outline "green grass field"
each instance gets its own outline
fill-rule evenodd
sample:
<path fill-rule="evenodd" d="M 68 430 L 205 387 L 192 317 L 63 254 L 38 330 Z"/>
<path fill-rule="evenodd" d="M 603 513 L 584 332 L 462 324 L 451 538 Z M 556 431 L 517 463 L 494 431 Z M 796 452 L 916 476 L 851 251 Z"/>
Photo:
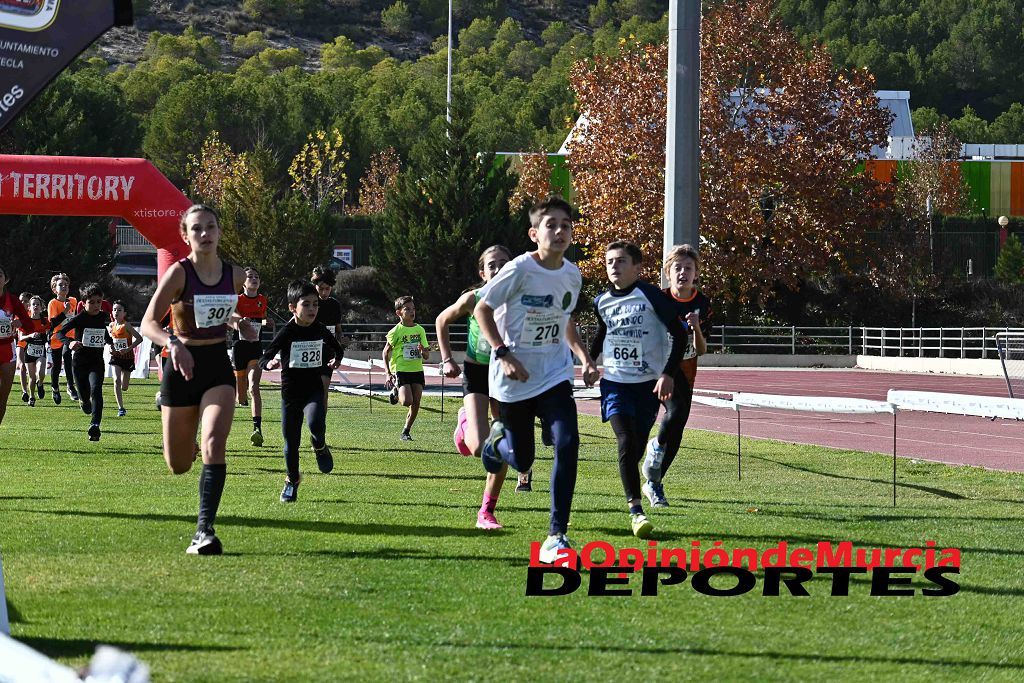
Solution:
<path fill-rule="evenodd" d="M 91 444 L 83 433 L 88 421 L 73 404 L 23 407 L 16 390 L 0 434 L 0 542 L 14 637 L 72 666 L 85 663 L 97 643 L 110 643 L 136 654 L 152 667 L 154 681 L 327 681 L 348 679 L 499 680 L 634 679 L 658 675 L 677 679 L 782 680 L 804 679 L 1019 680 L 1024 676 L 1024 479 L 1019 475 L 900 461 L 900 507 L 891 505 L 891 461 L 884 456 L 746 440 L 743 482 L 736 481 L 735 437 L 690 431 L 665 489 L 674 507 L 651 514 L 662 547 L 688 547 L 691 540 L 765 549 L 783 540 L 811 547 L 821 540 L 849 540 L 866 547 L 922 547 L 927 539 L 962 550 L 961 593 L 952 597 L 870 598 L 868 578 L 854 578 L 850 597 L 829 597 L 829 579 L 820 576 L 808 584 L 812 597 L 763 597 L 760 589 L 732 598 L 702 596 L 686 584 L 664 588 L 658 597 L 639 597 L 639 576 L 632 597 L 587 597 L 585 588 L 567 597 L 524 597 L 529 543 L 547 534 L 550 449 L 538 461 L 533 494 L 504 493 L 497 512 L 506 529 L 484 533 L 473 528 L 484 476 L 479 461 L 455 455 L 450 439 L 456 402 L 449 400 L 444 424 L 430 401 L 408 444 L 397 440 L 404 411 L 383 403 L 333 395 L 328 434 L 337 460 L 334 474 L 321 476 L 308 449 L 303 453 L 305 478 L 295 506 L 277 502 L 283 479 L 277 391 L 265 391 L 265 447 L 250 447 L 247 415 L 238 413 L 229 448 L 229 477 L 217 524 L 227 555 L 208 559 L 184 555 L 195 522 L 198 468 L 181 477 L 170 476 L 159 452 L 159 418 L 152 405 L 153 383 L 138 383 L 129 391 L 129 416 L 117 419 L 110 383 L 103 439 Z M 580 472 L 570 536 L 577 545 L 597 539 L 644 548 L 629 533 L 611 429 L 594 418 L 583 417 Z"/>

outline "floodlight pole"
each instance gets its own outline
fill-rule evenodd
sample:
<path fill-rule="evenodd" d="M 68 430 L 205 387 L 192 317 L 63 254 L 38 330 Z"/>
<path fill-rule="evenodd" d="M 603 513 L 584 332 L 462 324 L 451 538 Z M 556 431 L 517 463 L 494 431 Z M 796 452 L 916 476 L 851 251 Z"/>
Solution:
<path fill-rule="evenodd" d="M 453 62 L 452 58 L 453 40 L 453 0 L 449 0 L 448 5 L 448 33 L 447 56 L 447 73 L 446 96 L 446 121 L 449 126 L 451 123 L 452 79 L 452 66 Z"/>
<path fill-rule="evenodd" d="M 673 246 L 687 243 L 699 250 L 699 184 L 700 149 L 699 142 L 700 47 L 701 0 L 670 0 L 668 33 L 669 39 L 667 105 L 664 234 L 663 255 L 667 256 Z"/>

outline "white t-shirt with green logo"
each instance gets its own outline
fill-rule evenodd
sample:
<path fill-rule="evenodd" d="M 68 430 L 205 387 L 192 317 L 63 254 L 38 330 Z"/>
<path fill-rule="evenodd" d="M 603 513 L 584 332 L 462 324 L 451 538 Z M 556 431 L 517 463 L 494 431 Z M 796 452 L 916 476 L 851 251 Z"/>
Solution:
<path fill-rule="evenodd" d="M 566 260 L 555 270 L 546 269 L 529 253 L 525 253 L 507 264 L 480 292 L 480 299 L 493 309 L 498 330 L 505 344 L 524 366 L 530 375 L 526 382 L 508 379 L 504 374 L 492 351 L 490 370 L 490 396 L 502 402 L 515 402 L 532 398 L 565 381 L 572 381 L 574 376 L 572 355 L 566 340 L 566 332 L 570 324 L 570 316 L 576 307 L 582 283 L 582 276 L 576 265 Z"/>

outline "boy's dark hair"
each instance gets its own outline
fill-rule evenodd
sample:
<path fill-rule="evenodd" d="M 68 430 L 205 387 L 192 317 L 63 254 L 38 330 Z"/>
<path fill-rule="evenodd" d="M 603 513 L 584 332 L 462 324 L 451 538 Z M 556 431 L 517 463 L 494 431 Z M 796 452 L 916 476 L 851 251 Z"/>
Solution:
<path fill-rule="evenodd" d="M 667 275 L 670 271 L 672 264 L 685 258 L 691 258 L 699 270 L 700 261 L 698 253 L 691 244 L 684 244 L 673 247 L 665 259 L 663 271 Z"/>
<path fill-rule="evenodd" d="M 245 273 L 247 277 L 251 274 L 255 274 L 259 278 L 259 271 L 255 267 L 251 266 L 246 266 L 248 267 L 243 268 L 243 272 Z"/>
<path fill-rule="evenodd" d="M 414 303 L 414 297 L 410 296 L 401 296 L 395 300 L 394 304 L 396 313 L 410 303 Z"/>
<path fill-rule="evenodd" d="M 311 280 L 314 285 L 322 283 L 330 285 L 333 289 L 336 283 L 336 275 L 334 271 L 328 267 L 318 265 L 313 270 Z"/>
<path fill-rule="evenodd" d="M 118 299 L 114 301 L 113 301 L 111 305 L 112 307 L 115 306 L 119 305 L 126 309 L 127 309 L 127 307 L 123 301 L 124 300 Z"/>
<path fill-rule="evenodd" d="M 539 227 L 540 221 L 542 216 L 549 213 L 553 210 L 559 210 L 564 211 L 571 220 L 574 215 L 574 210 L 570 204 L 561 197 L 556 195 L 552 195 L 546 199 L 535 203 L 531 206 L 529 213 L 530 225 L 534 228 Z"/>
<path fill-rule="evenodd" d="M 628 255 L 634 264 L 642 263 L 643 259 L 643 255 L 641 249 L 634 242 L 627 240 L 618 240 L 609 244 L 606 248 L 606 253 L 615 250 L 624 250 Z"/>
<path fill-rule="evenodd" d="M 287 299 L 289 304 L 293 305 L 297 305 L 300 299 L 304 298 L 311 295 L 319 297 L 315 285 L 310 282 L 302 280 L 294 280 L 289 283 L 287 290 Z"/>
<path fill-rule="evenodd" d="M 98 296 L 103 297 L 103 291 L 98 282 L 90 282 L 82 284 L 79 290 L 80 297 L 84 300 L 86 300 L 94 296 Z"/>

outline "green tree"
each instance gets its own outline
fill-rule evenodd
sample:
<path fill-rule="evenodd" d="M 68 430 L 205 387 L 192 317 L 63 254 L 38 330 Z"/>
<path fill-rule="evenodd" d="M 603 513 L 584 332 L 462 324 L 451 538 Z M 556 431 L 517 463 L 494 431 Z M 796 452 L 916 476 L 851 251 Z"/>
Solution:
<path fill-rule="evenodd" d="M 1018 102 L 1011 105 L 1008 110 L 995 119 L 989 127 L 989 133 L 993 143 L 1018 144 L 1024 140 L 1024 105 Z"/>
<path fill-rule="evenodd" d="M 448 134 L 433 135 L 398 178 L 387 199 L 387 206 L 375 231 L 371 262 L 381 276 L 389 295 L 411 294 L 416 297 L 423 318 L 434 315 L 456 298 L 459 292 L 477 279 L 477 257 L 490 244 L 503 243 L 516 251 L 525 246 L 526 225 L 509 214 L 509 200 L 516 182 L 503 163 L 497 165 L 493 154 L 480 154 L 469 134 L 467 114 L 461 96 L 455 102 Z"/>
<path fill-rule="evenodd" d="M 912 121 L 915 132 L 919 134 L 926 134 L 935 129 L 943 123 L 944 119 L 935 108 L 929 107 L 922 107 L 912 111 Z"/>
<path fill-rule="evenodd" d="M 1015 234 L 1010 234 L 1001 249 L 995 265 L 995 275 L 998 280 L 1013 284 L 1024 284 L 1024 248 Z"/>
<path fill-rule="evenodd" d="M 99 70 L 87 68 L 63 73 L 0 135 L 0 151 L 7 153 L 53 155 L 107 156 L 137 156 L 140 139 L 139 125 L 120 87 Z"/>
<path fill-rule="evenodd" d="M 968 106 L 964 108 L 961 118 L 950 121 L 950 126 L 951 130 L 956 137 L 966 143 L 989 143 L 991 140 L 989 129 L 989 125 L 984 119 L 980 118 L 972 107 Z"/>
<path fill-rule="evenodd" d="M 399 0 L 381 12 L 381 24 L 387 34 L 394 36 L 401 36 L 407 34 L 412 30 L 413 22 L 413 17 L 408 5 L 400 0 Z"/>
<path fill-rule="evenodd" d="M 51 296 L 49 281 L 54 272 L 68 272 L 75 288 L 86 281 L 95 281 L 112 266 L 114 249 L 109 229 L 109 219 L 44 216 L 0 216 L 0 232 L 7 245 L 17 245 L 17 259 L 13 251 L 4 253 L 3 264 L 6 272 L 11 281 L 10 290 L 16 294 L 26 290 L 40 295 L 47 301 Z"/>
<path fill-rule="evenodd" d="M 232 41 L 232 52 L 238 55 L 249 57 L 254 56 L 269 46 L 262 31 L 252 31 L 247 34 L 236 36 Z"/>
<path fill-rule="evenodd" d="M 264 282 L 264 292 L 275 307 L 282 307 L 285 303 L 287 283 L 296 278 L 302 278 L 329 255 L 333 240 L 328 213 L 313 208 L 301 194 L 288 190 L 279 172 L 277 156 L 266 147 L 258 146 L 254 150 L 242 154 L 226 187 L 220 209 L 223 232 L 221 246 L 227 258 L 240 265 L 252 265 L 259 270 Z"/>

